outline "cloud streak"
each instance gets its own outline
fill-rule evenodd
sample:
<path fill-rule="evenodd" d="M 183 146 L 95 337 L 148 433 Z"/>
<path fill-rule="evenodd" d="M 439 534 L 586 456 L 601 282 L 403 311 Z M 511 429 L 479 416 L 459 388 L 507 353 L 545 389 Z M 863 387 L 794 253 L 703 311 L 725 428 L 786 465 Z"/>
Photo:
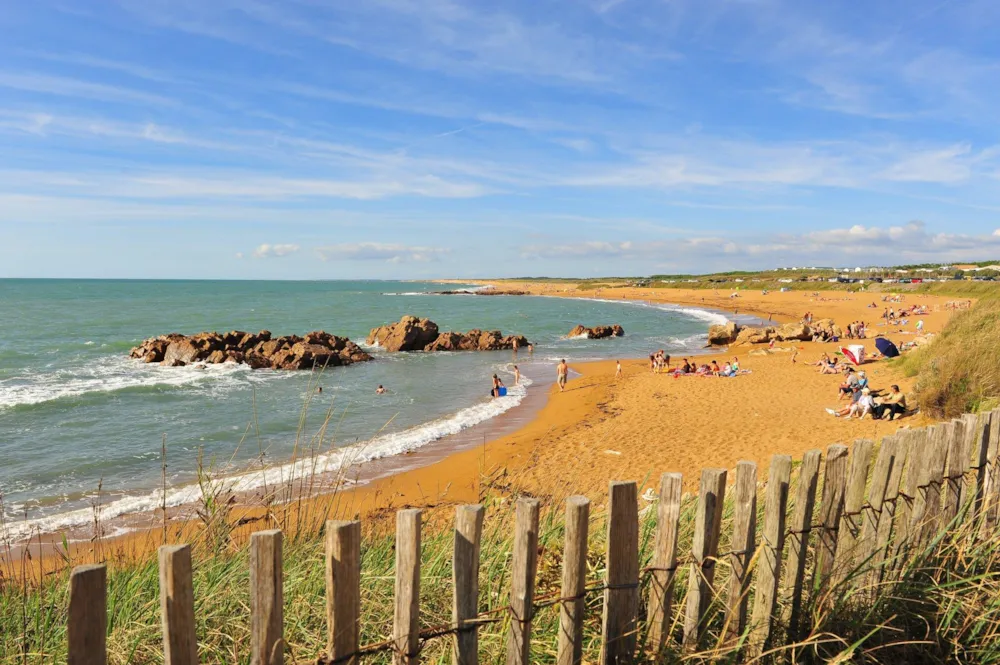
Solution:
<path fill-rule="evenodd" d="M 400 244 L 373 242 L 360 242 L 325 245 L 315 249 L 322 261 L 382 261 L 390 263 L 417 262 L 426 262 L 439 260 L 451 252 L 450 248 L 422 246 L 412 246 Z"/>

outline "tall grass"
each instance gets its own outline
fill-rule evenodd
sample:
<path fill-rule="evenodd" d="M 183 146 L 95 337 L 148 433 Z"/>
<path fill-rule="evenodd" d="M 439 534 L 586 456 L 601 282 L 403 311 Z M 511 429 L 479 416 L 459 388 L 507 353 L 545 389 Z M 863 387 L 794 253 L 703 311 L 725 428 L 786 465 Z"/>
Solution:
<path fill-rule="evenodd" d="M 918 552 L 905 552 L 884 562 L 884 580 L 858 584 L 864 571 L 848 576 L 841 586 L 810 596 L 805 610 L 811 629 L 789 644 L 784 638 L 784 627 L 778 626 L 776 644 L 757 661 L 805 663 L 850 662 L 881 663 L 1000 663 L 1000 535 L 992 532 L 980 539 L 978 526 L 957 519 L 953 527 Z M 245 663 L 249 661 L 249 568 L 246 547 L 217 550 L 202 546 L 196 556 L 195 601 L 201 663 Z M 0 589 L 0 664 L 65 662 L 68 567 L 32 587 L 8 581 Z M 156 558 L 139 563 L 110 563 L 108 596 L 110 664 L 162 662 Z M 325 593 L 322 537 L 290 539 L 285 548 L 285 632 L 288 662 L 315 661 L 325 642 Z M 480 653 L 483 663 L 502 663 L 505 659 L 512 540 L 513 502 L 493 492 L 485 500 L 488 515 L 483 534 L 479 606 L 500 620 L 481 627 Z M 365 525 L 362 555 L 362 644 L 377 643 L 391 634 L 393 609 L 394 543 L 386 523 L 369 520 Z M 421 568 L 421 623 L 425 628 L 449 623 L 451 615 L 451 561 L 453 544 L 449 509 L 432 512 L 424 533 Z M 540 524 L 537 596 L 559 595 L 563 530 L 560 503 L 545 504 Z M 666 663 L 721 663 L 737 661 L 737 646 L 726 640 L 724 613 L 716 611 L 701 652 L 684 654 L 679 647 L 654 660 Z M 548 663 L 556 661 L 558 605 L 541 608 L 534 619 L 531 662 Z M 605 577 L 606 512 L 598 508 L 592 518 L 587 570 L 588 586 L 597 586 Z M 600 649 L 601 593 L 588 595 L 584 661 L 598 662 Z M 640 515 L 640 565 L 650 564 L 655 526 L 655 502 Z M 690 551 L 695 500 L 686 496 L 682 506 L 679 552 Z M 450 642 L 447 637 L 427 642 L 420 659 L 427 663 L 450 663 Z M 675 638 L 679 636 L 688 569 L 681 567 L 675 588 Z M 727 551 L 733 507 L 727 505 L 720 551 Z M 721 557 L 715 589 L 725 589 L 728 569 Z M 368 656 L 366 662 L 389 663 L 391 653 Z M 647 653 L 640 660 L 653 662 Z"/>
<path fill-rule="evenodd" d="M 994 408 L 1000 396 L 1000 297 L 995 296 L 980 299 L 971 309 L 957 313 L 947 324 L 931 344 L 904 355 L 897 363 L 909 377 L 917 377 L 916 391 L 918 404 L 923 411 L 937 418 L 951 418 L 966 413 Z"/>

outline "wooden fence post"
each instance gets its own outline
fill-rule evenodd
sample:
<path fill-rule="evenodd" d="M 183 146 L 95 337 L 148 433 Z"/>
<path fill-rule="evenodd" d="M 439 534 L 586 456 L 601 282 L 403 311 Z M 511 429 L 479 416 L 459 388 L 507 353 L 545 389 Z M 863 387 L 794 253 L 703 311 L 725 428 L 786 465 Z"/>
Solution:
<path fill-rule="evenodd" d="M 485 509 L 480 505 L 465 505 L 456 507 L 455 535 L 453 565 L 453 622 L 457 633 L 455 637 L 453 655 L 453 665 L 478 665 L 478 628 L 474 623 L 468 626 L 467 622 L 473 621 L 478 617 L 479 579 L 481 536 Z"/>
<path fill-rule="evenodd" d="M 602 665 L 621 665 L 632 661 L 636 649 L 639 594 L 638 545 L 638 502 L 636 482 L 613 482 L 609 486 L 609 501 L 607 535 L 607 587 L 604 593 L 604 610 L 602 630 Z"/>
<path fill-rule="evenodd" d="M 847 484 L 844 496 L 844 508 L 839 531 L 833 575 L 833 585 L 835 586 L 843 582 L 854 569 L 862 523 L 862 512 L 873 445 L 871 440 L 862 439 L 855 442 L 852 449 Z"/>
<path fill-rule="evenodd" d="M 508 640 L 507 665 L 530 665 L 530 651 L 531 623 L 533 616 L 533 601 L 537 564 L 537 556 L 539 513 L 539 500 L 532 498 L 522 498 L 517 501 L 511 584 L 511 622 Z"/>
<path fill-rule="evenodd" d="M 326 523 L 326 601 L 328 634 L 327 639 L 327 654 L 330 660 L 352 664 L 358 662 L 360 609 L 360 583 L 361 561 L 360 553 L 361 535 L 360 522 L 331 520 Z"/>
<path fill-rule="evenodd" d="M 251 665 L 282 665 L 284 660 L 283 621 L 283 536 L 281 530 L 276 529 L 252 533 L 250 544 L 250 590 L 251 636 Z"/>
<path fill-rule="evenodd" d="M 106 565 L 84 565 L 74 567 L 70 577 L 70 590 L 67 631 L 68 643 L 68 665 L 106 665 L 107 608 Z"/>
<path fill-rule="evenodd" d="M 983 519 L 979 537 L 985 537 L 992 533 L 997 523 L 998 503 L 1000 496 L 1000 464 L 998 464 L 998 453 L 1000 453 L 1000 408 L 991 412 L 991 418 L 989 432 L 989 442 L 987 446 L 986 471 L 983 483 Z"/>
<path fill-rule="evenodd" d="M 936 535 L 939 529 L 942 508 L 941 497 L 945 466 L 950 442 L 954 434 L 955 428 L 953 422 L 933 426 L 929 436 L 929 444 L 927 448 L 927 460 L 920 476 L 920 484 L 917 503 L 911 519 L 915 524 L 915 542 L 919 544 L 925 543 Z"/>
<path fill-rule="evenodd" d="M 791 457 L 786 455 L 773 455 L 768 478 L 763 529 L 761 543 L 761 553 L 758 561 L 756 593 L 752 618 L 752 632 L 750 637 L 753 653 L 758 655 L 770 641 L 781 576 L 781 566 L 785 535 L 785 527 L 792 461 Z"/>
<path fill-rule="evenodd" d="M 856 564 L 865 568 L 864 583 L 870 585 L 873 580 L 878 578 L 874 567 L 880 522 L 884 516 L 885 502 L 891 475 L 899 462 L 897 456 L 897 438 L 893 434 L 882 439 L 872 472 L 867 504 L 862 506 L 861 524 L 861 536 L 857 546 Z"/>
<path fill-rule="evenodd" d="M 945 485 L 942 490 L 944 495 L 943 507 L 941 513 L 941 526 L 945 527 L 954 520 L 963 504 L 963 498 L 965 494 L 965 475 L 968 471 L 970 462 L 968 427 L 969 423 L 963 418 L 951 422 L 952 430 L 948 440 L 947 456 L 944 477 Z"/>
<path fill-rule="evenodd" d="M 397 511 L 396 530 L 396 559 L 394 627 L 394 640 L 395 644 L 394 661 L 397 665 L 416 665 L 419 660 L 419 630 L 420 565 L 421 547 L 421 521 L 422 511 L 417 508 Z"/>
<path fill-rule="evenodd" d="M 990 432 L 992 425 L 992 412 L 986 412 L 978 415 L 975 425 L 974 435 L 972 439 L 972 457 L 971 462 L 974 472 L 971 481 L 973 488 L 971 492 L 972 501 L 970 521 L 974 524 L 979 524 L 982 515 L 985 491 L 985 486 L 990 439 Z"/>
<path fill-rule="evenodd" d="M 925 467 L 929 466 L 927 458 L 931 450 L 931 440 L 929 427 L 923 429 L 904 431 L 903 435 L 908 443 L 909 453 L 909 460 L 904 473 L 900 495 L 901 501 L 897 506 L 895 536 L 893 540 L 894 556 L 898 556 L 911 546 L 916 534 L 914 517 L 918 511 L 922 511 L 925 492 L 920 488 L 921 478 L 925 473 Z"/>
<path fill-rule="evenodd" d="M 823 593 L 828 588 L 837 550 L 838 532 L 844 504 L 844 496 L 847 478 L 848 448 L 841 444 L 832 444 L 827 450 L 822 500 L 819 513 L 820 531 L 816 555 L 817 559 L 816 567 L 817 575 L 816 583 L 818 592 Z"/>
<path fill-rule="evenodd" d="M 789 552 L 784 585 L 790 595 L 788 606 L 787 625 L 791 641 L 797 640 L 801 612 L 807 554 L 810 536 L 822 454 L 818 449 L 805 452 L 799 471 L 799 478 L 795 504 L 790 527 Z"/>
<path fill-rule="evenodd" d="M 683 644 L 686 650 L 695 650 L 701 637 L 704 621 L 710 604 L 714 579 L 726 483 L 727 471 L 723 469 L 706 469 L 702 471 L 695 525 L 686 609 Z"/>
<path fill-rule="evenodd" d="M 191 553 L 189 545 L 162 546 L 158 549 L 162 632 L 164 647 L 164 665 L 194 665 L 198 662 L 194 610 Z"/>
<path fill-rule="evenodd" d="M 672 607 L 677 564 L 677 544 L 682 492 L 682 475 L 678 473 L 664 473 L 661 477 L 657 521 L 657 529 L 652 564 L 653 569 L 650 579 L 649 603 L 647 612 L 649 627 L 649 639 L 653 654 L 662 653 L 669 640 L 670 634 Z"/>
<path fill-rule="evenodd" d="M 894 449 L 893 458 L 881 505 L 881 511 L 877 517 L 875 540 L 875 546 L 871 563 L 871 574 L 868 580 L 874 595 L 877 591 L 879 583 L 885 579 L 883 565 L 888 555 L 892 531 L 903 506 L 900 502 L 905 501 L 900 492 L 900 486 L 904 471 L 908 463 L 913 436 L 910 432 L 897 434 L 893 437 Z"/>
<path fill-rule="evenodd" d="M 585 496 L 572 496 L 566 499 L 565 524 L 565 538 L 561 592 L 563 600 L 560 606 L 560 624 L 558 640 L 557 665 L 579 665 L 582 660 L 583 634 L 583 623 L 586 604 L 584 596 L 586 584 L 590 502 Z"/>
<path fill-rule="evenodd" d="M 750 574 L 749 565 L 754 553 L 756 534 L 757 500 L 757 468 L 755 463 L 747 461 L 739 461 L 736 467 L 736 476 L 733 493 L 733 533 L 731 547 L 731 568 L 727 602 L 727 638 L 734 642 L 741 636 L 746 626 Z"/>

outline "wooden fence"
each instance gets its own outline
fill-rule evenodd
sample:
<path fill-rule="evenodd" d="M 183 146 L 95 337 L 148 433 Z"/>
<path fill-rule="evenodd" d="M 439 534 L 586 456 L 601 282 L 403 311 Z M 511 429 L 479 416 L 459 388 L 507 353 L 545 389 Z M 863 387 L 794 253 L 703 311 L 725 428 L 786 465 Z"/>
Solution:
<path fill-rule="evenodd" d="M 831 589 L 875 589 L 942 530 L 970 520 L 976 534 L 986 535 L 996 529 L 1000 499 L 1000 471 L 996 463 L 1000 438 L 1000 410 L 917 430 L 905 429 L 883 439 L 873 462 L 874 442 L 859 439 L 850 450 L 842 445 L 807 452 L 800 463 L 790 515 L 791 457 L 774 455 L 763 491 L 763 511 L 757 509 L 759 483 L 754 462 L 739 462 L 731 488 L 724 469 L 705 469 L 701 474 L 691 553 L 678 558 L 682 489 L 682 475 L 668 472 L 661 477 L 654 550 L 649 566 L 640 570 L 638 496 L 635 482 L 614 482 L 610 484 L 607 523 L 606 579 L 598 586 L 585 586 L 590 501 L 577 495 L 566 501 L 561 597 L 535 597 L 539 528 L 539 500 L 524 497 L 517 500 L 509 606 L 487 614 L 479 611 L 479 561 L 484 508 L 477 505 L 457 507 L 454 531 L 452 623 L 433 629 L 420 629 L 421 510 L 397 512 L 394 628 L 391 637 L 378 644 L 360 645 L 361 527 L 358 521 L 330 521 L 325 533 L 327 648 L 319 663 L 356 663 L 368 655 L 389 651 L 397 665 L 415 665 L 426 640 L 450 638 L 454 665 L 478 664 L 478 627 L 508 616 L 507 665 L 529 663 L 533 617 L 540 607 L 559 605 L 558 665 L 576 665 L 583 655 L 585 596 L 602 593 L 601 663 L 613 665 L 655 655 L 668 648 L 698 650 L 708 623 L 722 619 L 723 634 L 735 644 L 739 658 L 749 658 L 808 633 L 805 602 L 822 602 Z M 255 532 L 250 542 L 251 662 L 255 665 L 277 665 L 284 662 L 282 531 Z M 188 545 L 160 547 L 159 560 L 164 662 L 168 665 L 189 665 L 198 662 L 191 555 Z M 69 664 L 102 665 L 106 662 L 106 571 L 104 566 L 79 566 L 72 571 L 68 617 Z M 718 551 L 726 491 L 732 492 L 731 551 Z M 675 574 L 683 568 L 689 569 L 683 603 L 675 606 Z M 730 567 L 726 586 L 717 589 L 714 576 L 719 561 Z"/>

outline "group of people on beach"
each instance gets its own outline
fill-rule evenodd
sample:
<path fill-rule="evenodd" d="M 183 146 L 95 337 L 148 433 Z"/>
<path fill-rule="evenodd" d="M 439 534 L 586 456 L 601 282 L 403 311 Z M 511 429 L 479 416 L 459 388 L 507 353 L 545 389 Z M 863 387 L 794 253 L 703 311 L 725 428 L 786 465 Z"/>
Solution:
<path fill-rule="evenodd" d="M 883 395 L 871 389 L 865 370 L 856 370 L 852 367 L 845 367 L 844 372 L 844 380 L 837 388 L 838 402 L 848 400 L 847 404 L 838 408 L 827 408 L 826 412 L 836 417 L 864 419 L 867 415 L 876 420 L 880 420 L 886 417 L 891 421 L 906 414 L 906 396 L 895 383 L 891 385 L 888 393 Z M 832 373 L 826 372 L 821 369 L 821 373 Z"/>
<path fill-rule="evenodd" d="M 851 323 L 846 327 L 845 334 L 848 339 L 865 339 L 868 325 L 863 321 L 859 320 Z"/>
<path fill-rule="evenodd" d="M 725 361 L 721 368 L 716 360 L 699 365 L 696 363 L 689 362 L 687 358 L 683 358 L 683 363 L 670 373 L 676 378 L 682 376 L 702 376 L 733 377 L 742 374 L 749 373 L 749 370 L 741 370 L 738 358 L 734 357 L 731 361 Z"/>
<path fill-rule="evenodd" d="M 665 353 L 665 352 L 662 348 L 649 356 L 650 369 L 654 373 L 658 373 L 669 370 L 670 362 L 670 355 Z"/>

